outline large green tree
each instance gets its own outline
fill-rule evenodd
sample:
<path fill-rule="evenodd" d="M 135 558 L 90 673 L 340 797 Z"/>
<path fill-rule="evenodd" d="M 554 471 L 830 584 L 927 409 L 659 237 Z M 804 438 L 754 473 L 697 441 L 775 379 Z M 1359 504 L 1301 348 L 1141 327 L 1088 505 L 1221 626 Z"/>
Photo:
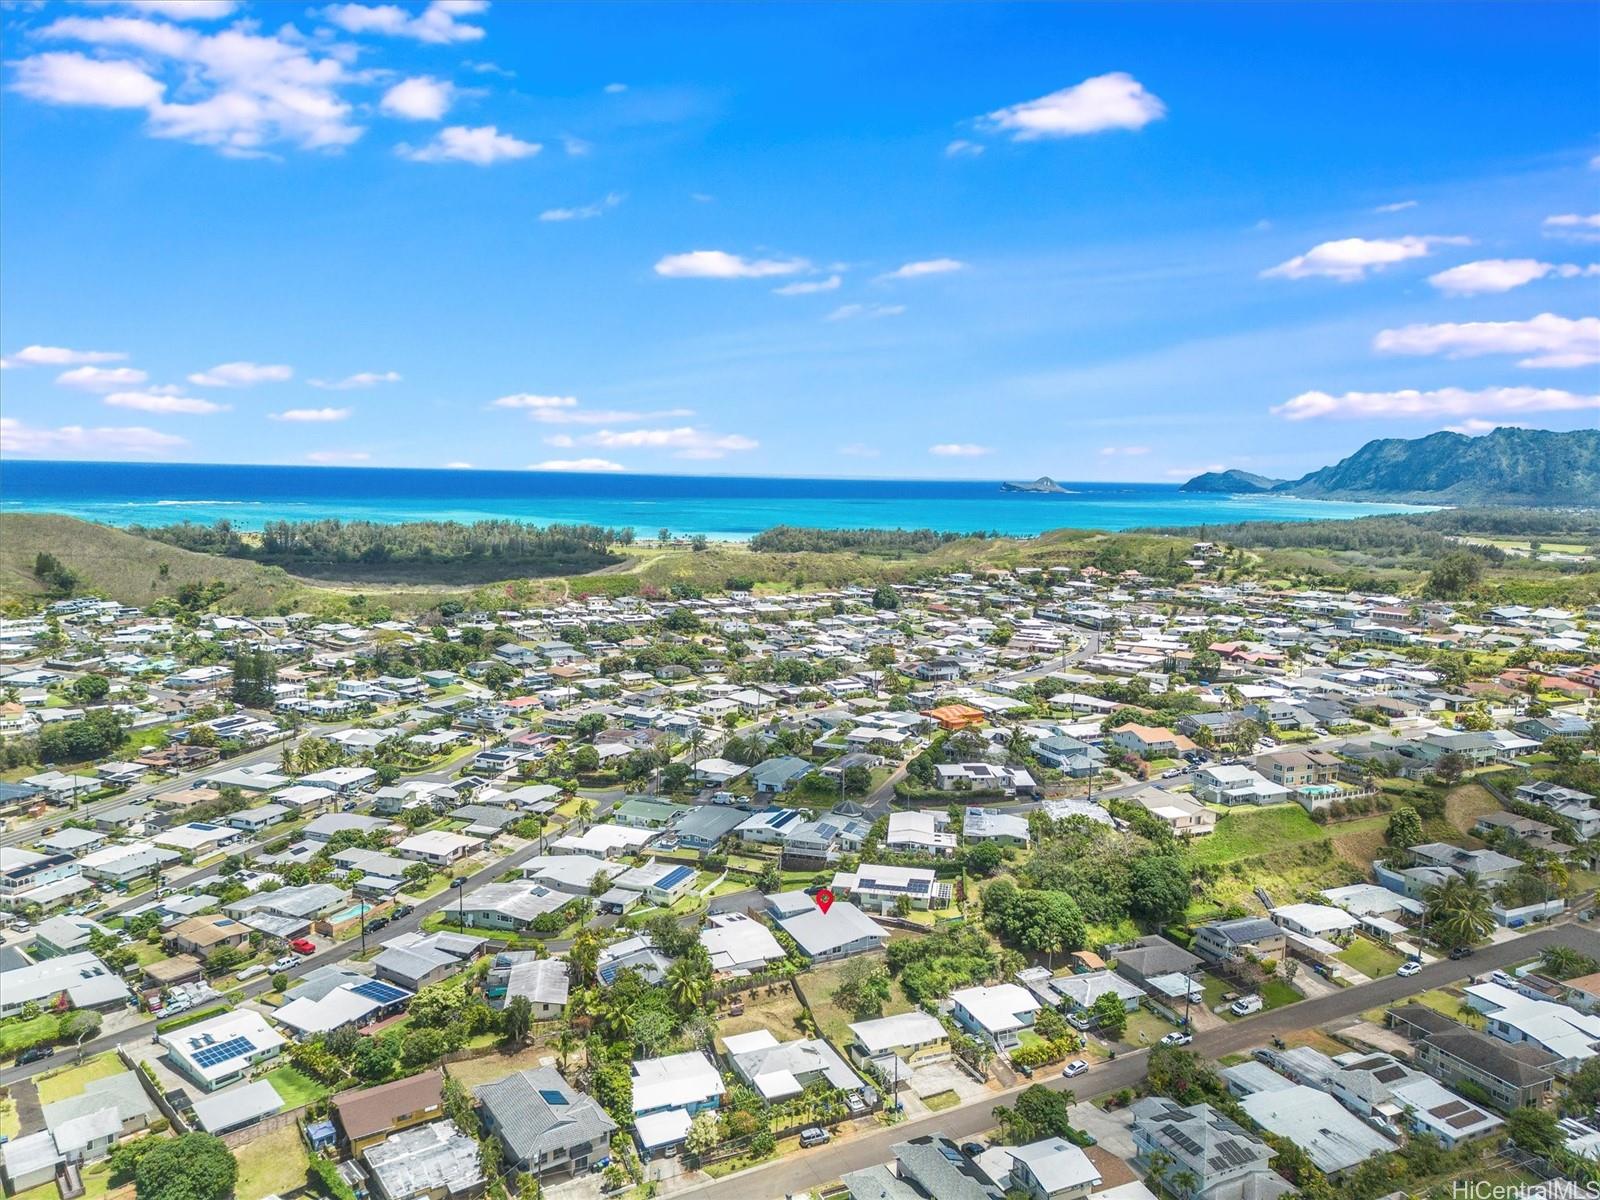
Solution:
<path fill-rule="evenodd" d="M 140 1158 L 134 1172 L 137 1200 L 225 1200 L 232 1195 L 238 1174 L 237 1164 L 233 1154 L 221 1139 L 204 1133 L 187 1133 L 175 1139 L 164 1139 Z"/>

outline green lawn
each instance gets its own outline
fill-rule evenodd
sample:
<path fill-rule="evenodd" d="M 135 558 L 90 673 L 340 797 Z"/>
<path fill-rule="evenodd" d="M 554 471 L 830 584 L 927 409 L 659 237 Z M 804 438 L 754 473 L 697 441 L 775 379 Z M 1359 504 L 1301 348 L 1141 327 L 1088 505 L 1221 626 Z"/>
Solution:
<path fill-rule="evenodd" d="M 932 1111 L 936 1112 L 955 1107 L 960 1104 L 960 1095 L 952 1089 L 926 1096 L 922 1102 Z"/>
<path fill-rule="evenodd" d="M 44 1013 L 32 1019 L 13 1018 L 0 1023 L 0 1057 L 13 1055 L 33 1045 L 53 1040 L 57 1035 L 60 1024 L 60 1018 L 54 1013 Z"/>
<path fill-rule="evenodd" d="M 331 1090 L 289 1064 L 275 1069 L 264 1076 L 282 1098 L 286 1107 L 297 1107 L 329 1095 Z"/>
<path fill-rule="evenodd" d="M 248 1141 L 237 1149 L 238 1177 L 235 1193 L 240 1199 L 275 1195 L 286 1195 L 305 1186 L 308 1161 L 307 1150 L 297 1127 L 291 1124 L 283 1128 Z"/>
<path fill-rule="evenodd" d="M 1128 1014 L 1127 1024 L 1123 1034 L 1117 1041 L 1121 1044 L 1134 1047 L 1153 1046 L 1159 1043 L 1161 1038 L 1174 1031 L 1178 1027 L 1149 1010 L 1141 1009 Z"/>
<path fill-rule="evenodd" d="M 832 994 L 838 986 L 845 964 L 835 963 L 809 971 L 797 977 L 796 982 L 821 1034 L 836 1046 L 846 1046 L 851 1037 L 848 1026 L 858 1018 L 833 1003 Z M 887 1016 L 911 1011 L 915 1007 L 905 998 L 897 979 L 891 982 L 891 996 L 881 1015 Z"/>
<path fill-rule="evenodd" d="M 1368 939 L 1358 937 L 1336 957 L 1358 971 L 1374 979 L 1392 974 L 1404 961 L 1402 956 Z"/>
<path fill-rule="evenodd" d="M 72 1067 L 43 1076 L 36 1080 L 41 1104 L 48 1104 L 83 1093 L 95 1081 L 126 1072 L 125 1068 L 115 1053 L 109 1052 L 87 1060 L 80 1066 Z"/>
<path fill-rule="evenodd" d="M 1273 978 L 1265 981 L 1260 990 L 1265 1009 L 1269 1010 L 1297 1002 L 1303 998 L 1287 981 L 1277 978 Z"/>
<path fill-rule="evenodd" d="M 14 1139 L 20 1135 L 20 1122 L 14 1100 L 8 1099 L 0 1099 L 0 1135 L 8 1139 Z"/>
<path fill-rule="evenodd" d="M 1219 819 L 1214 833 L 1198 841 L 1190 850 L 1195 862 L 1207 865 L 1220 865 L 1280 850 L 1292 845 L 1320 840 L 1327 837 L 1327 832 L 1315 823 L 1297 803 L 1265 807 L 1230 810 Z"/>

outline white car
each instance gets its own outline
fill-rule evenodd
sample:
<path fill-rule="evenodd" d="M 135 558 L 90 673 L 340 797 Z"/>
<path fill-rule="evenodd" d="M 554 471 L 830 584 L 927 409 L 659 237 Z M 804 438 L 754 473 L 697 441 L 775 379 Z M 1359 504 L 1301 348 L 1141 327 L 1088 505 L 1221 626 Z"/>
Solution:
<path fill-rule="evenodd" d="M 1410 977 L 1419 973 L 1422 968 L 1422 964 L 1416 960 L 1409 960 L 1396 969 L 1396 975 L 1402 977 Z"/>
<path fill-rule="evenodd" d="M 1066 1078 L 1073 1078 L 1086 1073 L 1089 1068 L 1087 1062 L 1083 1060 L 1073 1060 L 1064 1067 L 1061 1075 Z"/>
<path fill-rule="evenodd" d="M 1188 1033 L 1180 1031 L 1175 1031 L 1163 1036 L 1160 1040 L 1161 1046 L 1183 1046 L 1191 1044 L 1194 1037 Z"/>

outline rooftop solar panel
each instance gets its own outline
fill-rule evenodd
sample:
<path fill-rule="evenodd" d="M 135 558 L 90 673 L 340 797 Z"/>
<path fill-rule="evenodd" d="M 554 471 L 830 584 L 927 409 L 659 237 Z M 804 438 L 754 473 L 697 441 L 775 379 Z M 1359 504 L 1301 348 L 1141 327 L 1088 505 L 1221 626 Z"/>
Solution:
<path fill-rule="evenodd" d="M 353 993 L 382 1004 L 387 1004 L 405 998 L 406 992 L 393 986 L 378 980 L 373 980 L 358 985 L 351 989 Z"/>
<path fill-rule="evenodd" d="M 194 1052 L 193 1057 L 196 1064 L 202 1068 L 213 1067 L 231 1059 L 251 1053 L 255 1048 L 253 1042 L 247 1037 L 235 1037 L 214 1045 L 207 1045 Z"/>
<path fill-rule="evenodd" d="M 540 1089 L 538 1093 L 541 1099 L 551 1106 L 567 1106 L 569 1102 L 566 1096 L 560 1091 L 553 1089 Z"/>

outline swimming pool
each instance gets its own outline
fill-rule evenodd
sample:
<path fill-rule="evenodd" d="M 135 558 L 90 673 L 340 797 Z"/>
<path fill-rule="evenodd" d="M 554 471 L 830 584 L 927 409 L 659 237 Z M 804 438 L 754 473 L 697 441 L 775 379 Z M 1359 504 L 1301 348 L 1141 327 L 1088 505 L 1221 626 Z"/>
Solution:
<path fill-rule="evenodd" d="M 329 922 L 336 925 L 361 918 L 372 909 L 364 903 L 359 903 L 343 911 L 328 918 Z"/>

